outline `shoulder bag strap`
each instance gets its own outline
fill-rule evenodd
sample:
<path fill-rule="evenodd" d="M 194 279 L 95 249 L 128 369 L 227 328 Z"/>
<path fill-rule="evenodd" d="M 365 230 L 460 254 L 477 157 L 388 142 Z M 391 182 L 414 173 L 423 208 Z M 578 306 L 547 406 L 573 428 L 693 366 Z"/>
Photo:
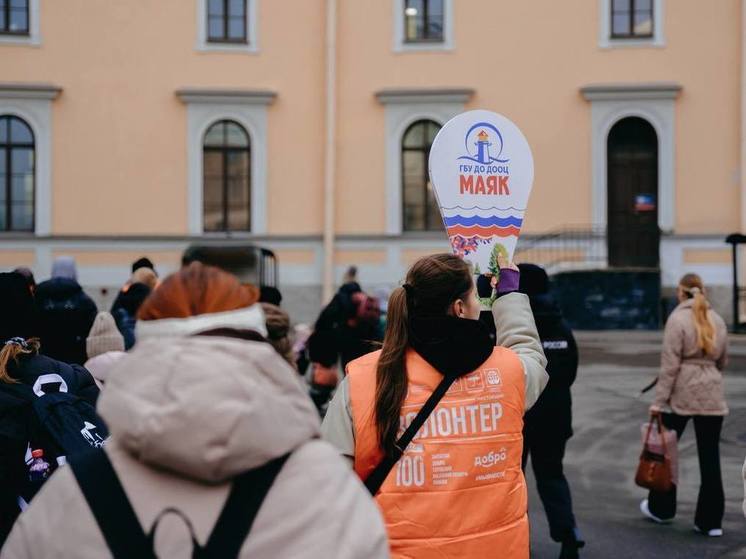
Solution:
<path fill-rule="evenodd" d="M 241 549 L 251 530 L 254 521 L 262 505 L 276 478 L 290 455 L 290 453 L 269 462 L 261 467 L 245 472 L 234 479 L 233 486 L 223 509 L 204 548 L 193 557 L 216 559 L 232 559 L 238 557 Z"/>
<path fill-rule="evenodd" d="M 130 559 L 135 557 L 145 559 L 156 559 L 151 542 L 144 532 L 106 453 L 101 449 L 70 457 L 69 464 L 92 513 L 112 554 L 115 559 Z"/>
<path fill-rule="evenodd" d="M 420 410 L 412 422 L 398 440 L 395 446 L 395 451 L 393 456 L 386 456 L 371 473 L 365 481 L 365 486 L 374 497 L 392 469 L 404 453 L 404 452 L 413 439 L 457 377 L 452 375 L 444 377 Z"/>

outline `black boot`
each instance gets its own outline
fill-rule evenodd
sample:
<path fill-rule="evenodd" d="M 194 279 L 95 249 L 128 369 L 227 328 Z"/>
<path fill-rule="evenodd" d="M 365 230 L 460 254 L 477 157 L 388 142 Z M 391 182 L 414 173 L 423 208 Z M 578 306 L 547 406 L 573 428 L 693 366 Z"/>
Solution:
<path fill-rule="evenodd" d="M 577 542 L 571 541 L 573 542 L 563 542 L 559 559 L 579 559 L 579 554 Z"/>
<path fill-rule="evenodd" d="M 579 559 L 579 549 L 585 547 L 585 542 L 576 527 L 573 537 L 572 537 L 562 542 L 561 552 L 559 558 L 560 559 Z"/>

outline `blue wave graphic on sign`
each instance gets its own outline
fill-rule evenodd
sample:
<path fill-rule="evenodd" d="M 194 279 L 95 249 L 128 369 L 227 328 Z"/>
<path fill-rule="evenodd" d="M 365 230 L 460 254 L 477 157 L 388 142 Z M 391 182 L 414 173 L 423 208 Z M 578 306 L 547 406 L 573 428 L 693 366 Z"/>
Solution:
<path fill-rule="evenodd" d="M 468 227 L 475 226 L 491 227 L 489 226 L 508 227 L 513 226 L 520 229 L 522 225 L 522 219 L 512 216 L 503 218 L 496 216 L 485 217 L 475 216 L 468 217 L 456 215 L 457 216 L 445 217 L 443 219 L 446 227 L 460 225 Z"/>

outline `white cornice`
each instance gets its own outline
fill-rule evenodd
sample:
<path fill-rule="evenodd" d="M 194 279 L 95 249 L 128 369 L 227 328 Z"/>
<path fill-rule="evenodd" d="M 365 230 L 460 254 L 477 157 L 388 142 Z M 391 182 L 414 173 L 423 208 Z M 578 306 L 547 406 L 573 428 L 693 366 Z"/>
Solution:
<path fill-rule="evenodd" d="M 663 99 L 673 99 L 677 98 L 683 88 L 680 84 L 672 82 L 651 82 L 649 83 L 623 83 L 593 84 L 582 87 L 580 91 L 584 98 L 589 101 L 600 101 L 609 100 L 613 101 L 636 100 Z"/>
<path fill-rule="evenodd" d="M 0 98 L 9 99 L 31 99 L 54 100 L 62 91 L 62 87 L 47 83 L 31 83 L 9 82 L 0 82 Z"/>
<path fill-rule="evenodd" d="M 176 91 L 175 93 L 180 100 L 185 103 L 221 104 L 246 105 L 269 105 L 276 99 L 277 93 L 273 91 L 265 90 L 229 89 L 205 88 L 183 88 Z"/>
<path fill-rule="evenodd" d="M 437 103 L 465 103 L 471 99 L 475 93 L 475 89 L 465 88 L 437 88 L 429 89 L 421 88 L 419 89 L 384 89 L 375 93 L 375 97 L 382 105 L 393 104 L 414 104 Z"/>

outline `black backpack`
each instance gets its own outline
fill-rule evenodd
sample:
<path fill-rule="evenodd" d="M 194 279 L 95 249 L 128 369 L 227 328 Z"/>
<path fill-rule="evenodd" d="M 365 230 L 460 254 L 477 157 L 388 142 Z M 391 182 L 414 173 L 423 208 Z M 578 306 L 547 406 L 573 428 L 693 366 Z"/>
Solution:
<path fill-rule="evenodd" d="M 31 462 L 30 452 L 36 449 L 42 449 L 45 453 L 43 459 L 49 463 L 52 471 L 70 458 L 95 448 L 103 447 L 109 434 L 106 425 L 96 412 L 92 404 L 68 391 L 66 383 L 61 376 L 53 373 L 41 375 L 32 387 L 25 385 L 15 385 L 27 401 L 28 411 L 28 450 L 26 458 L 27 465 Z M 40 485 L 27 482 L 22 489 L 21 496 L 28 502 L 38 492 Z"/>

